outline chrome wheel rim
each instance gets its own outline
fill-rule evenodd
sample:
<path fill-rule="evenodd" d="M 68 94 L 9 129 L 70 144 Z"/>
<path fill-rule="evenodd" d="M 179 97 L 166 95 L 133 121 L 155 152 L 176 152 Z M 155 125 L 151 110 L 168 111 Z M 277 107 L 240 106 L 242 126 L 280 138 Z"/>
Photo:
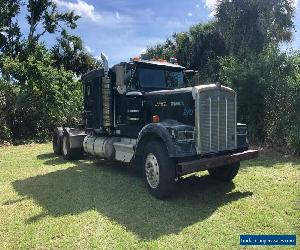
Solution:
<path fill-rule="evenodd" d="M 68 154 L 67 145 L 67 138 L 65 135 L 63 138 L 63 154 L 66 155 Z"/>
<path fill-rule="evenodd" d="M 149 153 L 146 158 L 145 165 L 145 169 L 147 181 L 151 188 L 157 188 L 157 187 L 159 184 L 159 165 L 157 159 L 155 155 L 151 153 Z"/>

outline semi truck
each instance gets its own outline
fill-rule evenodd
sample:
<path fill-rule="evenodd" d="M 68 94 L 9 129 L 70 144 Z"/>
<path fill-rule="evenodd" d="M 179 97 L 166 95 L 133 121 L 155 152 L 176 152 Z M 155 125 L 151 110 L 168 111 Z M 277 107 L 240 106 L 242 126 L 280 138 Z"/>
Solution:
<path fill-rule="evenodd" d="M 187 75 L 191 75 L 191 71 L 177 64 L 175 60 L 168 62 L 160 60 L 148 60 L 136 57 L 128 62 L 122 62 L 109 68 L 106 56 L 102 54 L 103 63 L 101 68 L 87 73 L 82 77 L 84 101 L 83 106 L 83 120 L 84 124 L 83 128 L 56 127 L 53 136 L 53 149 L 55 154 L 62 155 L 66 160 L 79 159 L 86 154 L 128 164 L 141 170 L 147 188 L 152 195 L 159 199 L 165 199 L 173 193 L 177 180 L 189 174 L 207 170 L 210 176 L 221 181 L 232 181 L 239 171 L 240 161 L 250 159 L 258 156 L 258 150 L 250 150 L 248 145 L 246 124 L 237 123 L 237 96 L 234 90 L 219 83 L 209 84 L 202 84 L 196 80 L 193 87 L 187 85 Z"/>

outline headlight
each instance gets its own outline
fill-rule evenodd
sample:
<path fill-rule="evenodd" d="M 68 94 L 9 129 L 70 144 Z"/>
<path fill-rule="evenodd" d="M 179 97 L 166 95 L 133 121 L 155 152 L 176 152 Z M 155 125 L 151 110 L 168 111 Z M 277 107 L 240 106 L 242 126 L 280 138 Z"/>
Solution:
<path fill-rule="evenodd" d="M 171 132 L 172 136 L 176 141 L 180 143 L 180 142 L 183 143 L 190 142 L 194 142 L 194 131 L 186 130 L 180 130 L 172 129 Z"/>
<path fill-rule="evenodd" d="M 237 126 L 237 135 L 247 135 L 247 127 L 243 126 Z"/>
<path fill-rule="evenodd" d="M 238 122 L 237 127 L 237 147 L 240 148 L 244 148 L 249 146 L 247 135 L 247 128 L 246 124 L 239 124 Z"/>

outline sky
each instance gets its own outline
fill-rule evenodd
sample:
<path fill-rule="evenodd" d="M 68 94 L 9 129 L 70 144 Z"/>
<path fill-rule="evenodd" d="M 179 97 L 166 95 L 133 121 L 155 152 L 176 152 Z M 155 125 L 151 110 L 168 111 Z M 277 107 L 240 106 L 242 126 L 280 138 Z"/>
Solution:
<path fill-rule="evenodd" d="M 71 32 L 81 37 L 84 42 L 86 49 L 95 56 L 98 57 L 102 51 L 107 55 L 110 66 L 123 61 L 127 61 L 132 57 L 141 54 L 148 47 L 164 41 L 174 33 L 188 30 L 189 27 L 200 22 L 205 22 L 212 18 L 217 0 L 174 0 L 170 1 L 158 0 L 74 0 L 54 0 L 60 11 L 74 10 L 76 14 L 81 16 L 76 30 L 72 30 Z M 296 30 L 292 43 L 286 45 L 287 48 L 300 49 L 300 32 L 300 8 L 298 0 L 295 0 L 296 13 L 294 21 Z M 21 17 L 24 21 L 21 27 L 25 33 L 29 31 L 25 21 L 26 11 L 24 7 L 21 12 Z M 50 46 L 55 43 L 55 35 L 47 35 L 42 38 Z"/>

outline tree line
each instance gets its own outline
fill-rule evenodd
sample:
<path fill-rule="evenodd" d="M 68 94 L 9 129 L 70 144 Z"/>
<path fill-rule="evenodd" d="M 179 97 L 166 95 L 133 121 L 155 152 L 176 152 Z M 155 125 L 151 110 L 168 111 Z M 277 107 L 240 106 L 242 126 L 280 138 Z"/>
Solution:
<path fill-rule="evenodd" d="M 211 21 L 195 25 L 185 32 L 175 33 L 163 43 L 148 48 L 146 54 L 151 58 L 160 58 L 168 60 L 175 56 L 180 64 L 190 69 L 198 71 L 202 83 L 221 82 L 235 89 L 238 94 L 238 121 L 248 123 L 249 138 L 253 143 L 269 144 L 282 150 L 300 154 L 300 55 L 298 51 L 285 51 L 283 48 L 287 42 L 291 41 L 294 29 L 294 17 L 295 9 L 292 0 L 219 0 L 215 12 L 215 16 Z M 74 12 L 60 12 L 52 0 L 12 0 L 0 0 L 0 141 L 5 140 L 15 142 L 48 139 L 55 126 L 65 124 L 77 126 L 81 123 L 82 95 L 80 76 L 85 73 L 100 66 L 100 62 L 85 50 L 82 40 L 69 32 L 76 29 L 79 18 Z M 18 19 L 21 8 L 26 9 L 26 22 L 28 33 L 22 33 Z M 56 43 L 50 48 L 41 40 L 46 35 L 56 36 Z"/>
<path fill-rule="evenodd" d="M 214 19 L 211 21 L 193 26 L 186 32 L 175 33 L 163 43 L 148 48 L 146 54 L 149 58 L 162 58 L 168 60 L 172 57 L 176 58 L 180 64 L 199 72 L 202 83 L 216 82 L 218 81 L 231 87 L 237 91 L 238 97 L 238 120 L 247 124 L 250 139 L 252 143 L 267 144 L 284 151 L 300 154 L 300 51 L 286 51 L 283 47 L 292 40 L 294 28 L 294 16 L 295 10 L 293 1 L 287 0 L 223 0 L 218 2 Z"/>

